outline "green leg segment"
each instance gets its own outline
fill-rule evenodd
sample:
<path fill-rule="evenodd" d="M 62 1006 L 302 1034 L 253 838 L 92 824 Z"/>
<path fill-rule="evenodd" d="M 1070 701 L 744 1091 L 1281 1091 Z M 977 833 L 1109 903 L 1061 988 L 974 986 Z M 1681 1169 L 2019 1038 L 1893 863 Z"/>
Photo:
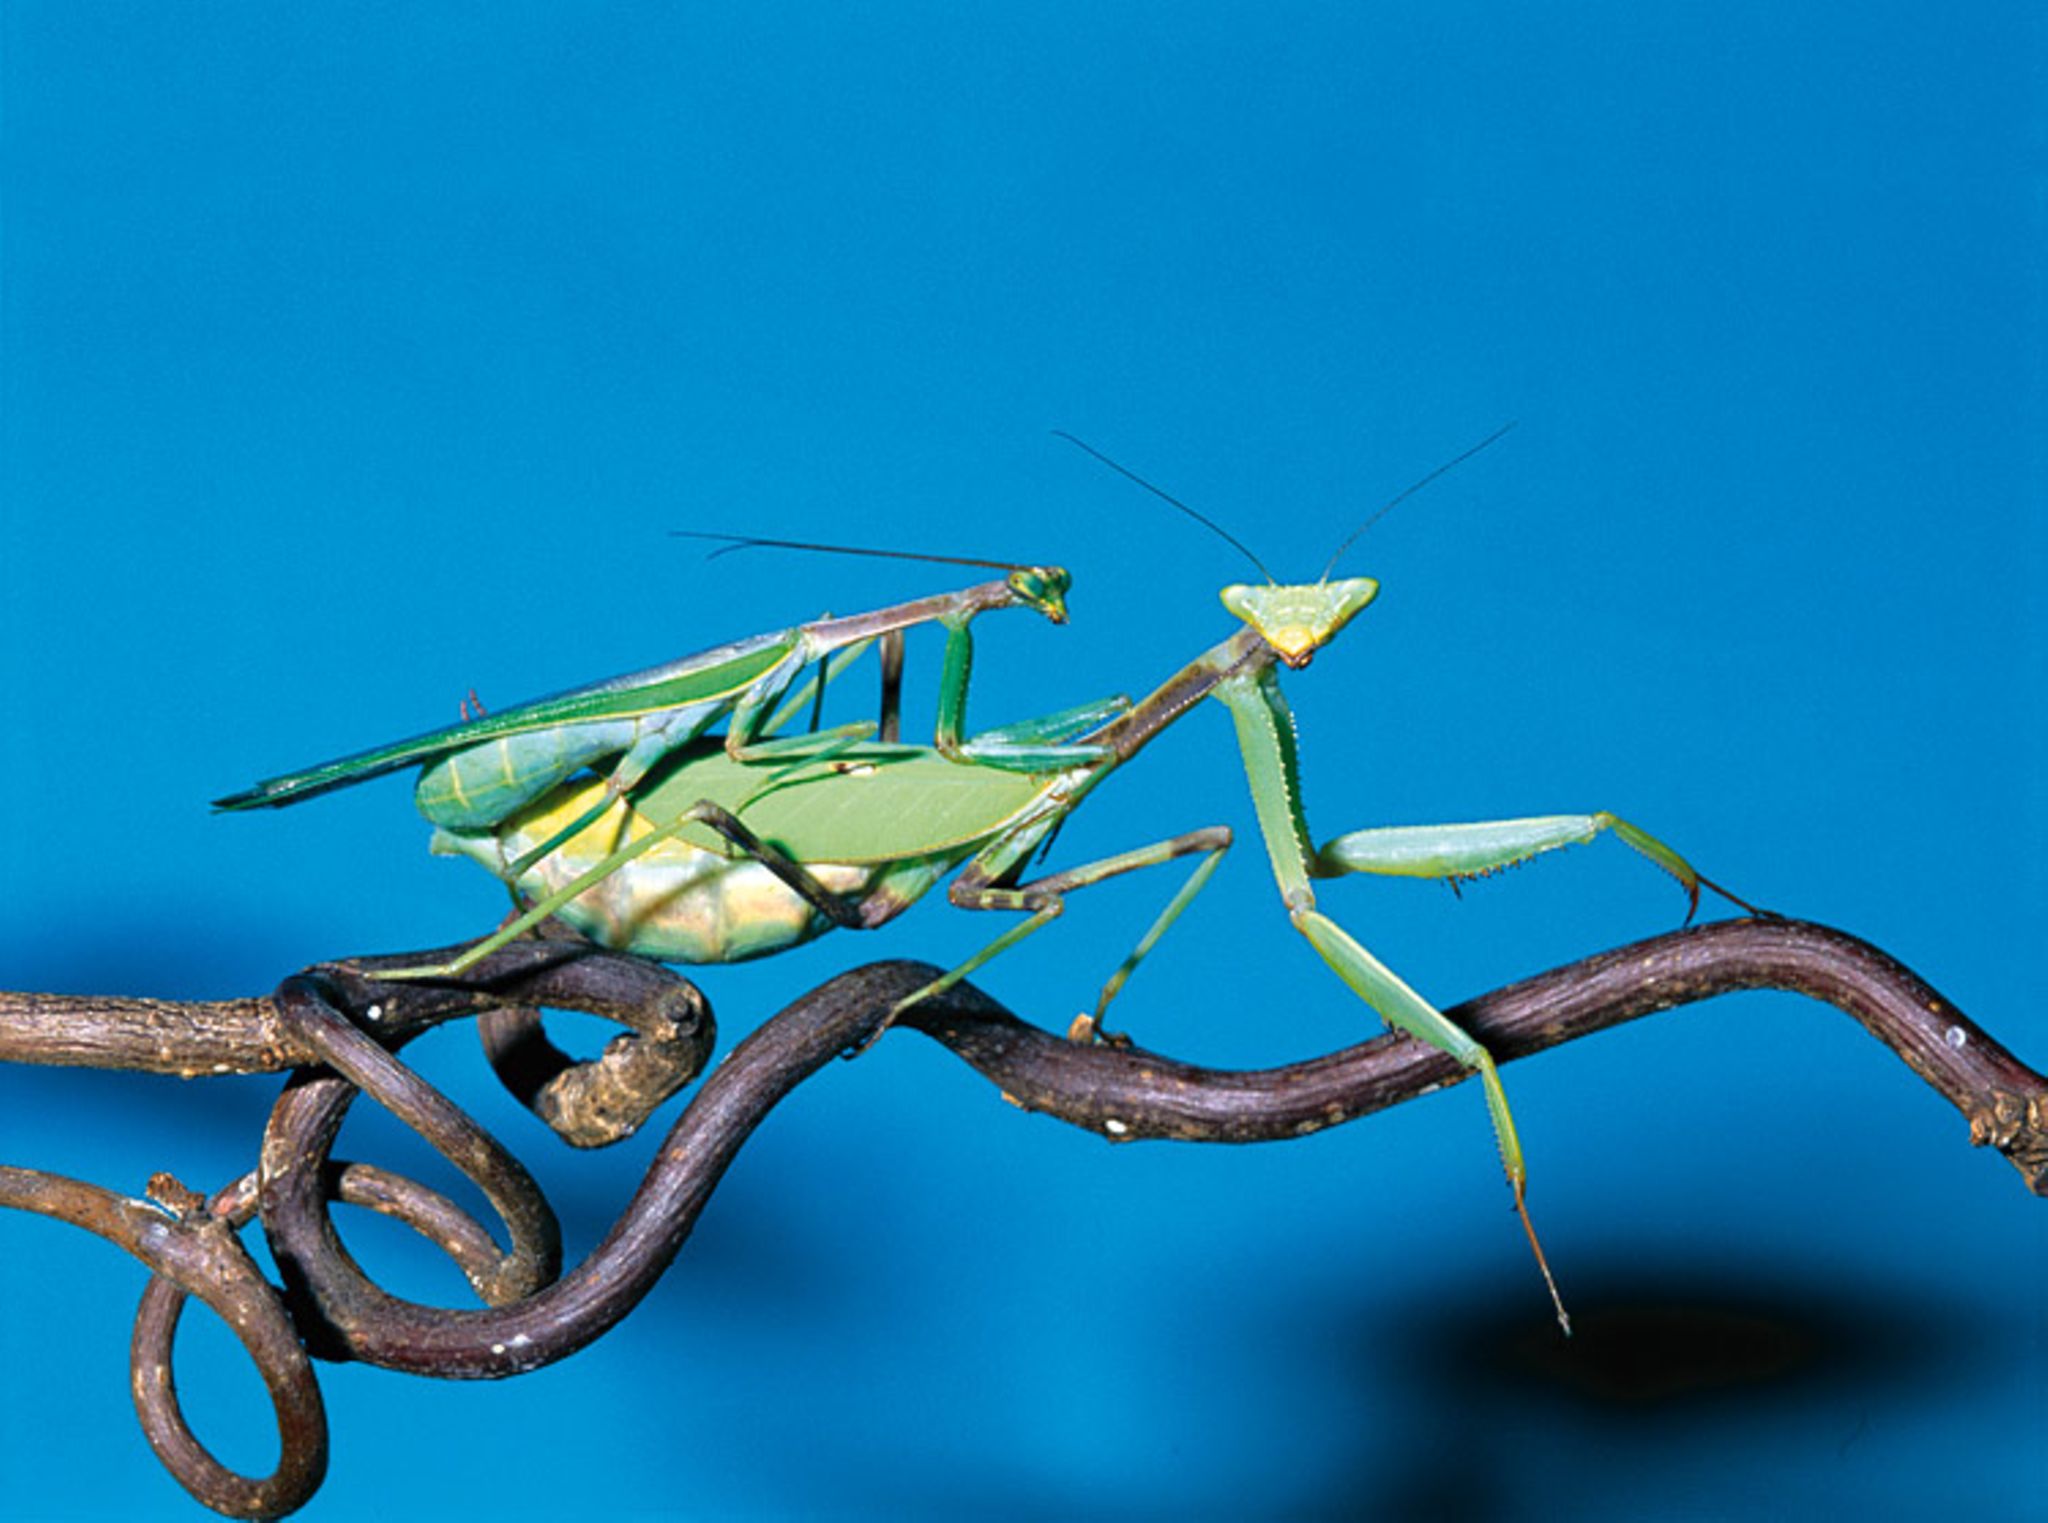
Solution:
<path fill-rule="evenodd" d="M 810 729 L 818 726 L 817 708 L 822 702 L 824 691 L 834 681 L 873 644 L 874 640 L 860 640 L 828 653 L 817 662 L 811 675 L 791 692 L 781 706 L 760 730 L 763 737 L 772 737 L 808 706 L 812 710 Z M 901 640 L 899 631 L 890 631 L 896 640 L 900 658 Z"/>
<path fill-rule="evenodd" d="M 962 909 L 1028 912 L 1030 918 L 1008 930 L 964 962 L 897 1003 L 869 1043 L 910 1007 L 947 990 L 1063 913 L 1065 894 L 1110 878 L 1196 853 L 1207 854 L 1131 953 L 1112 974 L 1101 991 L 1093 1016 L 1076 1023 L 1076 1029 L 1100 1034 L 1100 1018 L 1135 969 L 1208 880 L 1232 841 L 1228 827 L 1209 827 L 1046 876 L 1016 887 L 994 886 L 979 862 L 970 866 L 949 892 L 949 900 Z"/>
<path fill-rule="evenodd" d="M 757 837 L 733 813 L 707 799 L 690 806 L 673 819 L 612 852 L 597 863 L 446 963 L 379 971 L 379 978 L 404 980 L 455 977 L 544 920 L 626 864 L 694 824 L 702 824 L 725 838 L 744 856 L 759 862 L 822 914 L 841 927 L 858 927 L 864 924 L 859 907 L 823 885 L 801 865 Z"/>
<path fill-rule="evenodd" d="M 1127 1039 L 1107 1030 L 1103 1022 L 1107 1008 L 1142 961 L 1219 868 L 1229 843 L 1227 836 L 1224 843 L 1210 852 L 1189 876 L 1133 950 L 1104 983 L 1092 1014 L 1077 1025 L 1077 1034 L 1091 1034 L 1096 1039 L 1128 1046 Z"/>
<path fill-rule="evenodd" d="M 1119 695 L 985 731 L 961 745 L 961 753 L 966 759 L 1003 770 L 1032 772 L 1051 771 L 1102 760 L 1110 754 L 1108 747 L 1072 741 L 1120 717 L 1130 706 L 1128 698 Z"/>
<path fill-rule="evenodd" d="M 1054 744 L 1047 736 L 1048 731 L 1065 737 L 1094 727 L 1115 714 L 1102 711 L 1117 703 L 1127 708 L 1127 699 L 1091 705 L 965 739 L 966 707 L 973 660 L 973 637 L 966 621 L 942 619 L 947 635 L 938 700 L 934 748 L 950 760 L 1014 771 L 1033 772 L 1055 771 L 1101 759 L 1108 753 L 1100 746 Z M 1076 720 L 1094 720 L 1073 729 Z"/>
<path fill-rule="evenodd" d="M 506 874 L 513 882 L 562 845 L 582 833 L 621 798 L 627 796 L 669 747 L 665 747 L 645 759 L 629 751 L 606 777 L 605 787 L 592 805 L 544 841 L 527 852 L 507 867 Z M 791 736 L 751 742 L 735 754 L 745 762 L 764 763 L 793 758 L 796 766 L 828 758 L 874 734 L 874 722 L 863 722 Z M 793 766 L 771 775 L 778 780 Z"/>
<path fill-rule="evenodd" d="M 878 739 L 885 744 L 897 744 L 900 740 L 902 674 L 905 660 L 905 643 L 902 630 L 890 630 L 883 636 L 879 662 L 881 687 L 879 705 Z"/>
<path fill-rule="evenodd" d="M 1526 1168 L 1512 1116 L 1491 1055 L 1316 908 L 1312 879 L 1356 871 L 1396 872 L 1442 877 L 1489 869 L 1621 824 L 1610 816 L 1564 816 L 1492 826 L 1462 826 L 1356 832 L 1336 839 L 1311 856 L 1309 826 L 1302 806 L 1294 724 L 1273 666 L 1267 665 L 1222 678 L 1212 692 L 1232 713 L 1256 810 L 1278 886 L 1292 922 L 1343 981 L 1394 1026 L 1444 1052 L 1480 1076 L 1514 1201 L 1563 1327 L 1570 1331 L 1557 1289 L 1525 1206 Z M 1658 845 L 1662 866 L 1683 861 Z M 1639 851 L 1651 840 L 1631 829 Z"/>
<path fill-rule="evenodd" d="M 506 874 L 513 882 L 563 844 L 583 831 L 636 786 L 653 766 L 674 747 L 675 742 L 662 738 L 658 744 L 644 741 L 628 750 L 614 765 L 597 800 L 579 816 L 512 864 Z"/>
<path fill-rule="evenodd" d="M 1518 1134 L 1494 1061 L 1486 1049 L 1429 1003 L 1334 922 L 1313 908 L 1294 908 L 1289 915 L 1294 925 L 1345 983 L 1396 1028 L 1444 1052 L 1479 1074 L 1505 1169 L 1527 1235 L 1553 1299 L 1560 1324 L 1568 1335 L 1570 1323 L 1525 1204 L 1527 1174 Z"/>
<path fill-rule="evenodd" d="M 1101 727 L 1129 711 L 1131 701 L 1123 695 L 1116 695 L 984 731 L 964 744 L 963 749 L 972 756 L 984 746 L 1061 745 Z M 1106 747 L 1087 746 L 1079 748 L 1093 754 L 1105 752 Z"/>
<path fill-rule="evenodd" d="M 862 721 L 829 728 L 810 730 L 791 736 L 749 742 L 734 753 L 735 759 L 748 764 L 812 760 L 829 753 L 835 755 L 847 747 L 874 738 L 877 728 L 875 721 Z"/>
<path fill-rule="evenodd" d="M 1558 815 L 1479 823 L 1378 828 L 1347 833 L 1327 842 L 1316 854 L 1315 871 L 1319 877 L 1355 872 L 1444 879 L 1451 882 L 1492 873 L 1556 848 L 1589 842 L 1605 830 L 1674 877 L 1688 894 L 1688 923 L 1696 912 L 1702 886 L 1753 914 L 1766 914 L 1698 873 L 1683 856 L 1647 832 L 1603 810 L 1592 814 Z"/>

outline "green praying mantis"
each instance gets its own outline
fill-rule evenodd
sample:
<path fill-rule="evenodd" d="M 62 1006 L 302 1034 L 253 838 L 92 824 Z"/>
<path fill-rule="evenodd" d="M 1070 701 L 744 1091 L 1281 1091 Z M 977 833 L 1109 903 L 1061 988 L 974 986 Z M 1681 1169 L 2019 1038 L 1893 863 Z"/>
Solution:
<path fill-rule="evenodd" d="M 1377 597 L 1376 579 L 1331 577 L 1344 552 L 1388 509 L 1507 432 L 1505 427 L 1398 494 L 1342 542 L 1314 583 L 1281 583 L 1229 532 L 1075 438 L 1062 436 L 1222 536 L 1257 565 L 1265 582 L 1226 586 L 1220 598 L 1242 626 L 1135 703 L 1118 696 L 966 737 L 973 622 L 981 613 L 1024 607 L 1062 624 L 1069 578 L 1062 568 L 912 556 L 1001 569 L 1003 577 L 958 591 L 766 634 L 262 782 L 216 803 L 224 811 L 284 805 L 414 763 L 423 767 L 414 794 L 438 853 L 473 857 L 507 884 L 525 911 L 448 963 L 380 976 L 452 976 L 552 915 L 606 946 L 678 963 L 715 964 L 774 954 L 834 929 L 871 929 L 891 921 L 949 876 L 952 905 L 1024 917 L 890 1012 L 889 1018 L 960 981 L 1061 915 L 1069 892 L 1147 867 L 1200 858 L 1074 1029 L 1097 1037 L 1116 994 L 1216 871 L 1234 838 L 1229 826 L 1213 825 L 1031 878 L 1029 863 L 1087 797 L 1205 697 L 1219 700 L 1233 721 L 1257 819 L 1288 920 L 1344 984 L 1394 1027 L 1443 1051 L 1478 1074 L 1518 1214 L 1565 1332 L 1570 1323 L 1526 1206 L 1527 1168 L 1493 1057 L 1320 908 L 1317 883 L 1357 872 L 1459 882 L 1609 832 L 1679 881 L 1694 911 L 1703 886 L 1752 911 L 1651 834 L 1608 811 L 1474 823 L 1367 828 L 1314 844 L 1302 799 L 1297 734 L 1279 674 L 1302 669 Z M 782 736 L 781 726 L 877 639 L 886 661 L 882 720 Z M 947 636 L 932 745 L 901 743 L 894 708 L 904 630 L 936 622 Z M 739 545 L 791 543 L 704 534 Z"/>

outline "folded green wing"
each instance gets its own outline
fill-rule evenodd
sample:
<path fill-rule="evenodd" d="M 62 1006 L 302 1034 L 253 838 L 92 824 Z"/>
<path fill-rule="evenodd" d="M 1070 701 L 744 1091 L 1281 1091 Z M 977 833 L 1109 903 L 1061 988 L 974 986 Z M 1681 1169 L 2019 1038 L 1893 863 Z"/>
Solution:
<path fill-rule="evenodd" d="M 225 811 L 282 806 L 497 738 L 561 726 L 634 717 L 690 705 L 733 702 L 788 654 L 798 636 L 792 630 L 738 642 L 674 662 L 549 696 L 464 722 L 261 781 L 245 790 L 214 801 L 213 808 Z"/>

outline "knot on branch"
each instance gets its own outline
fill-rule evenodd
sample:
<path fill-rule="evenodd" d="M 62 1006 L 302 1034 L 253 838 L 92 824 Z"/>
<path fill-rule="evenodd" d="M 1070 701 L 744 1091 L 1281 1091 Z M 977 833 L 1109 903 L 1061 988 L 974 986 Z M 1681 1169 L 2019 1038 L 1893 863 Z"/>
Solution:
<path fill-rule="evenodd" d="M 2037 1195 L 2048 1196 L 2048 1097 L 2040 1093 L 1996 1088 L 1989 1093 L 1988 1104 L 1970 1113 L 1971 1142 L 1976 1146 L 1992 1145 L 2010 1160 L 2026 1180 L 2030 1190 Z"/>

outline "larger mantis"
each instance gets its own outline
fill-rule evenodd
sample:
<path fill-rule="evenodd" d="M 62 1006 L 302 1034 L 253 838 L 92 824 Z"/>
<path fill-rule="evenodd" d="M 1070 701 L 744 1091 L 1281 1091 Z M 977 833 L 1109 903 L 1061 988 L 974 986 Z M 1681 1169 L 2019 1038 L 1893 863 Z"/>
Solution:
<path fill-rule="evenodd" d="M 527 909 L 451 963 L 403 974 L 451 974 L 553 915 L 604 945 L 669 961 L 708 965 L 778 953 L 834 928 L 871 929 L 894 919 L 957 869 L 946 896 L 956 908 L 1020 913 L 1024 918 L 900 1004 L 892 1014 L 953 985 L 1061 915 L 1070 891 L 1189 856 L 1201 859 L 1102 988 L 1077 1030 L 1097 1032 L 1120 989 L 1217 869 L 1234 836 L 1225 824 L 1201 828 L 1029 879 L 1027 864 L 1085 798 L 1206 697 L 1231 714 L 1257 820 L 1288 921 L 1347 987 L 1394 1027 L 1446 1053 L 1479 1076 L 1514 1203 L 1564 1329 L 1570 1324 L 1527 1209 L 1525 1156 L 1493 1056 L 1321 909 L 1316 884 L 1354 872 L 1460 881 L 1610 833 L 1678 880 L 1695 909 L 1703 885 L 1733 899 L 1660 840 L 1609 811 L 1350 831 L 1315 845 L 1302 800 L 1296 730 L 1279 676 L 1303 668 L 1377 597 L 1376 579 L 1330 575 L 1367 520 L 1311 583 L 1280 583 L 1226 530 L 1102 456 L 1097 457 L 1238 545 L 1267 579 L 1223 588 L 1222 603 L 1243 626 L 1134 703 L 1114 698 L 962 741 L 974 612 L 1021 604 L 1063 620 L 1066 573 L 1037 567 L 981 587 L 728 646 L 667 668 L 278 779 L 221 802 L 224 808 L 283 803 L 424 757 L 420 805 L 436 826 L 433 851 L 473 857 L 506 882 Z M 778 739 L 766 714 L 802 668 L 875 638 L 930 619 L 949 629 L 937 734 L 931 747 L 871 740 L 866 726 Z M 551 777 L 531 768 L 503 798 L 457 812 L 436 778 L 465 756 L 496 760 L 506 735 L 527 737 L 551 767 L 573 754 Z M 560 704 L 583 726 L 614 723 L 618 693 L 660 696 L 670 717 L 636 733 L 587 730 L 559 746 Z M 719 713 L 731 716 L 723 737 L 706 732 Z"/>

